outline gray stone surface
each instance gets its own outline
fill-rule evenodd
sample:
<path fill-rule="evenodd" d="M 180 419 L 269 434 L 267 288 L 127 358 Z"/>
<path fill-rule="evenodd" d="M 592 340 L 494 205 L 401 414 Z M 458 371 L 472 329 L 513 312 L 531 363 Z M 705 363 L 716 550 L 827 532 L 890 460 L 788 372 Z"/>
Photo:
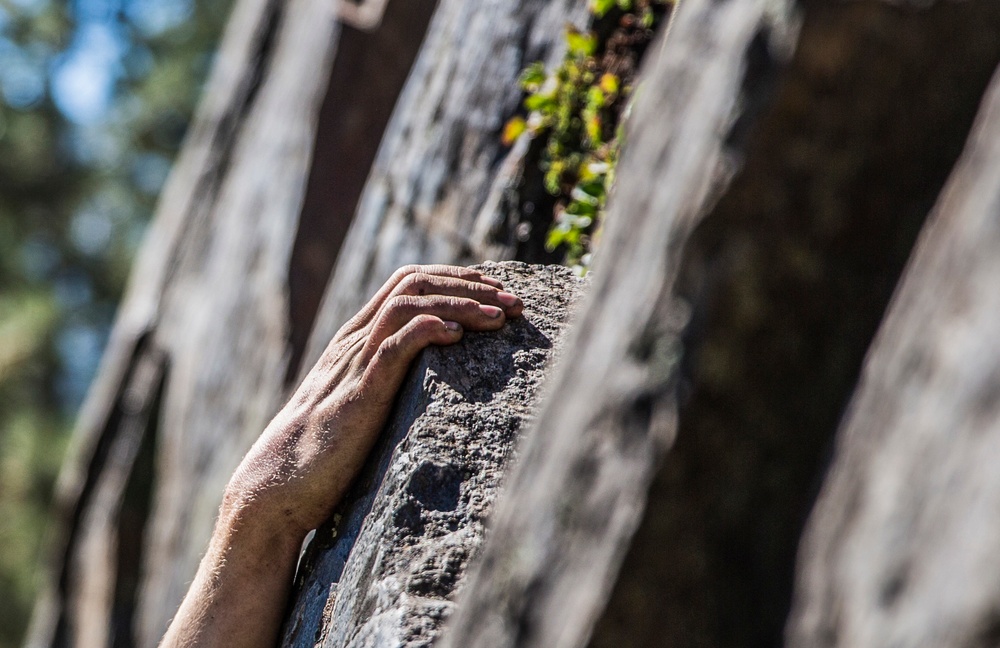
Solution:
<path fill-rule="evenodd" d="M 558 350 L 569 315 L 582 293 L 583 282 L 566 268 L 506 262 L 479 266 L 525 300 L 525 314 L 495 333 L 469 334 L 455 347 L 427 349 L 414 367 L 380 443 L 352 491 L 331 521 L 317 532 L 304 557 L 283 639 L 284 646 L 364 647 L 430 646 L 453 607 L 453 598 L 463 585 L 466 565 L 482 543 L 486 521 L 520 432 L 534 413 L 546 368 Z"/>

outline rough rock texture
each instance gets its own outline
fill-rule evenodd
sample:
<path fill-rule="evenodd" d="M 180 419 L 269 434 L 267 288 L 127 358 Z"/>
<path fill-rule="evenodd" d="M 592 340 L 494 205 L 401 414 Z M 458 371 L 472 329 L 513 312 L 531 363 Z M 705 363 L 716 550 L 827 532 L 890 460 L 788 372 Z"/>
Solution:
<path fill-rule="evenodd" d="M 453 594 L 462 586 L 466 564 L 482 543 L 484 526 L 520 430 L 532 416 L 547 365 L 558 348 L 567 319 L 585 283 L 566 268 L 509 262 L 479 266 L 525 300 L 525 314 L 496 333 L 470 334 L 456 347 L 428 349 L 417 363 L 378 448 L 344 504 L 329 523 L 318 530 L 302 561 L 295 600 L 284 636 L 284 646 L 429 646 L 452 609 Z M 350 596 L 338 596 L 338 590 L 350 591 Z"/>

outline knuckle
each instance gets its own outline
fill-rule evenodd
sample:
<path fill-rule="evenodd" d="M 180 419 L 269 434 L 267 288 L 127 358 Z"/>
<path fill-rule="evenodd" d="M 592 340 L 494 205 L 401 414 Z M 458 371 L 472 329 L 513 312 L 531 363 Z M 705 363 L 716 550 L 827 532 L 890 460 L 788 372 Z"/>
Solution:
<path fill-rule="evenodd" d="M 451 277 L 461 277 L 467 274 L 467 270 L 458 266 L 443 264 L 434 264 L 436 265 L 427 266 L 425 270 L 438 276 Z"/>
<path fill-rule="evenodd" d="M 430 314 L 423 313 L 413 317 L 411 330 L 416 334 L 421 336 L 437 330 L 440 326 L 440 318 Z"/>
<path fill-rule="evenodd" d="M 466 298 L 454 296 L 433 296 L 428 302 L 428 310 L 443 316 L 446 315 L 457 315 L 462 314 L 467 315 L 473 313 L 478 302 Z"/>
<path fill-rule="evenodd" d="M 388 300 L 386 304 L 386 310 L 389 315 L 394 316 L 406 315 L 419 307 L 413 297 L 408 295 L 395 295 Z"/>
<path fill-rule="evenodd" d="M 462 312 L 468 310 L 467 302 L 472 303 L 472 301 L 465 298 L 454 296 L 440 296 L 435 300 L 439 308 L 445 312 Z"/>
<path fill-rule="evenodd" d="M 451 306 L 456 309 L 462 311 L 467 311 L 471 313 L 478 313 L 480 302 L 475 299 L 463 297 L 453 297 L 451 300 Z"/>
<path fill-rule="evenodd" d="M 408 276 L 420 271 L 421 266 L 413 264 L 409 264 L 401 267 L 394 272 L 394 279 L 401 280 Z"/>
<path fill-rule="evenodd" d="M 378 364 L 390 363 L 400 355 L 400 348 L 397 342 L 391 338 L 382 342 L 374 354 L 373 363 Z"/>

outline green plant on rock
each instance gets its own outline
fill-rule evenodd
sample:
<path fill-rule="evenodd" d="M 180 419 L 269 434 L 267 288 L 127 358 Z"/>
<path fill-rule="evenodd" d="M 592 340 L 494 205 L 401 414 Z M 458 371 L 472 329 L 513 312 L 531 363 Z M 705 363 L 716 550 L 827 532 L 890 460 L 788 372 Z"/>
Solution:
<path fill-rule="evenodd" d="M 598 237 L 608 195 L 612 185 L 621 142 L 620 122 L 632 90 L 633 79 L 638 61 L 652 37 L 653 30 L 673 3 L 669 0 L 595 0 L 591 3 L 592 31 L 583 32 L 568 26 L 566 33 L 566 51 L 563 62 L 549 73 L 541 62 L 533 63 L 521 75 L 521 85 L 526 94 L 523 104 L 526 115 L 513 117 L 504 128 L 503 139 L 509 145 L 523 134 L 543 143 L 539 164 L 545 189 L 556 198 L 553 223 L 547 235 L 546 246 L 549 251 L 563 250 L 565 263 L 583 275 L 589 268 L 592 249 Z"/>

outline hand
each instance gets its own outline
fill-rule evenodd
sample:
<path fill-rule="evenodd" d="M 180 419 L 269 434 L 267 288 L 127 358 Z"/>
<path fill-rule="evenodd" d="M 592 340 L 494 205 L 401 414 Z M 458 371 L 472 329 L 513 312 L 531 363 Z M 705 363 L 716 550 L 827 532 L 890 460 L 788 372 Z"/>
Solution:
<path fill-rule="evenodd" d="M 325 520 L 348 487 L 375 442 L 413 358 L 428 345 L 450 345 L 460 340 L 464 330 L 485 331 L 500 329 L 508 317 L 520 316 L 523 306 L 519 298 L 503 291 L 502 283 L 472 270 L 448 266 L 410 266 L 397 271 L 360 313 L 338 332 L 317 364 L 242 463 L 228 488 L 227 497 L 241 505 L 253 505 L 257 514 L 302 536 Z"/>
<path fill-rule="evenodd" d="M 227 487 L 213 537 L 189 591 L 161 644 L 164 648 L 229 645 L 250 648 L 276 645 L 301 542 L 308 531 L 322 523 L 337 505 L 374 444 L 412 360 L 426 345 L 450 345 L 461 339 L 464 330 L 483 331 L 500 329 L 508 317 L 520 316 L 523 304 L 497 281 L 472 270 L 447 266 L 412 266 L 398 270 L 361 312 L 338 332 L 315 367 L 245 457 Z"/>

